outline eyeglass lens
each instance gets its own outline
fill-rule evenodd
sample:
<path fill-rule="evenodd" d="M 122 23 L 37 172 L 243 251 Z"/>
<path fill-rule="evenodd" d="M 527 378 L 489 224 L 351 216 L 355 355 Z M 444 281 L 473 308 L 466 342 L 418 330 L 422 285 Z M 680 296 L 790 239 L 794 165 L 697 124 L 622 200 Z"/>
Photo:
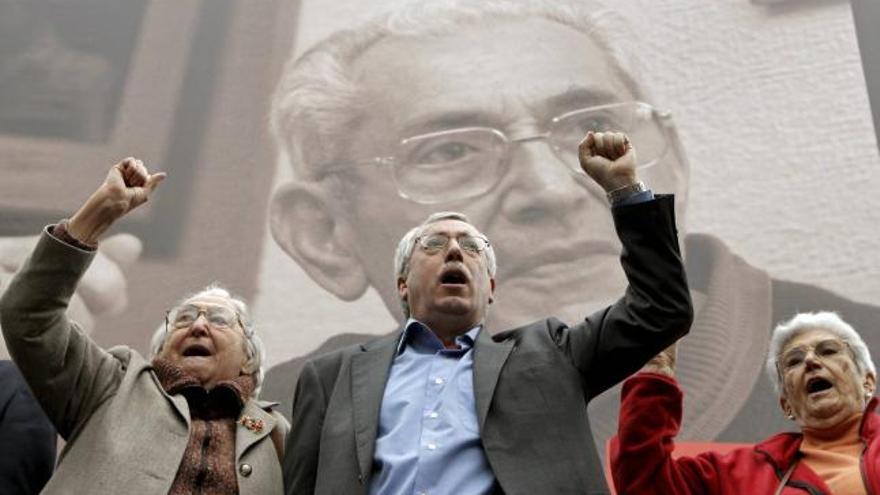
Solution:
<path fill-rule="evenodd" d="M 190 305 L 186 305 L 178 309 L 173 315 L 173 323 L 176 328 L 180 328 L 188 326 L 195 322 L 201 314 L 205 314 L 207 320 L 210 325 L 216 328 L 227 328 L 232 326 L 236 316 L 234 312 L 227 308 L 220 306 L 211 306 L 204 308 Z"/>
<path fill-rule="evenodd" d="M 788 370 L 796 367 L 803 363 L 810 350 L 813 350 L 815 355 L 821 359 L 825 359 L 837 356 L 845 351 L 845 344 L 838 340 L 831 339 L 821 341 L 812 346 L 799 346 L 791 349 L 785 352 L 782 359 L 782 365 L 784 370 Z"/>
<path fill-rule="evenodd" d="M 393 171 L 395 181 L 404 196 L 419 202 L 432 203 L 476 196 L 490 189 L 501 178 L 510 148 L 518 139 L 510 140 L 498 129 L 475 127 L 424 134 L 403 140 L 396 153 Z M 636 145 L 640 168 L 656 164 L 666 151 L 667 145 L 665 133 L 653 107 L 638 101 L 571 111 L 551 120 L 545 135 L 555 155 L 574 173 L 583 174 L 577 156 L 578 145 L 588 131 L 624 131 Z"/>
<path fill-rule="evenodd" d="M 449 236 L 442 234 L 432 234 L 420 238 L 420 243 L 424 249 L 429 251 L 434 252 L 444 249 L 449 243 Z M 488 243 L 482 238 L 470 235 L 463 235 L 456 238 L 460 247 L 464 250 L 473 253 L 479 253 L 487 247 Z"/>

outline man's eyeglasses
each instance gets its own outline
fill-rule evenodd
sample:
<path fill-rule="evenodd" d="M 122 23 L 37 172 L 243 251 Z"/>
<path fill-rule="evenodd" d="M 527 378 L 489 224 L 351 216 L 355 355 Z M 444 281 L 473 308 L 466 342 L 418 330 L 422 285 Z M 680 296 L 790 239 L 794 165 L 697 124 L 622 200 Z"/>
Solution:
<path fill-rule="evenodd" d="M 165 322 L 167 332 L 179 329 L 189 328 L 199 317 L 200 315 L 204 314 L 208 325 L 215 330 L 226 331 L 234 327 L 237 322 L 244 332 L 245 328 L 238 314 L 230 309 L 222 306 L 211 306 L 203 307 L 192 305 L 185 305 L 167 312 Z"/>
<path fill-rule="evenodd" d="M 478 254 L 487 249 L 490 245 L 489 240 L 483 237 L 466 234 L 456 237 L 456 240 L 461 249 L 472 254 Z M 435 253 L 439 252 L 447 247 L 450 241 L 450 237 L 445 234 L 441 234 L 437 233 L 418 237 L 417 240 L 422 249 L 429 253 Z"/>
<path fill-rule="evenodd" d="M 324 173 L 339 173 L 350 172 L 359 165 L 380 165 L 388 168 L 401 196 L 421 204 L 431 204 L 458 200 L 476 196 L 489 190 L 497 184 L 507 171 L 512 144 L 541 139 L 546 140 L 556 156 L 576 175 L 585 175 L 578 161 L 578 146 L 588 131 L 601 132 L 625 132 L 635 145 L 641 168 L 649 167 L 660 161 L 669 147 L 666 130 L 672 120 L 669 112 L 662 112 L 644 102 L 623 102 L 573 110 L 552 118 L 537 132 L 525 135 L 511 136 L 498 129 L 486 127 L 469 127 L 446 130 L 413 136 L 401 140 L 393 151 L 393 155 L 327 166 Z"/>

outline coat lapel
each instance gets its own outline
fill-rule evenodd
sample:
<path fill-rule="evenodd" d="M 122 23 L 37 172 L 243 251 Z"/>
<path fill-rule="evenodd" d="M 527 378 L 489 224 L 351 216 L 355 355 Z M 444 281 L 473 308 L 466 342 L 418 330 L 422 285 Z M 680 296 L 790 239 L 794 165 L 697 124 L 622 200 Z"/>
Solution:
<path fill-rule="evenodd" d="M 255 400 L 248 400 L 243 409 L 236 426 L 235 441 L 236 461 L 238 461 L 247 450 L 251 446 L 270 434 L 275 427 L 276 421 L 272 414 L 262 409 Z"/>
<path fill-rule="evenodd" d="M 483 428 L 494 393 L 501 370 L 514 346 L 514 341 L 508 340 L 500 343 L 493 341 L 488 331 L 485 327 L 479 332 L 474 349 L 474 362 L 473 366 L 474 374 L 474 391 L 480 430 Z"/>
<path fill-rule="evenodd" d="M 352 355 L 351 376 L 354 429 L 357 455 L 361 478 L 366 480 L 370 473 L 378 426 L 380 408 L 386 383 L 398 341 L 402 332 L 398 331 L 387 337 L 362 346 L 362 352 Z"/>
<path fill-rule="evenodd" d="M 158 389 L 171 404 L 187 427 L 188 430 L 191 425 L 191 421 L 189 407 L 184 396 L 179 394 L 173 395 L 168 394 L 164 389 L 161 382 L 153 369 L 150 374 Z"/>

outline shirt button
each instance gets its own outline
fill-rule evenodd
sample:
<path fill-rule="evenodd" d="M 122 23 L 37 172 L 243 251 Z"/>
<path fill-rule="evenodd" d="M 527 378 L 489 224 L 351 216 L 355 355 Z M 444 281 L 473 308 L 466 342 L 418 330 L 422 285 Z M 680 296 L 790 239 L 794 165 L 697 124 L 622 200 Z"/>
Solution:
<path fill-rule="evenodd" d="M 430 443 L 426 446 L 428 450 L 436 450 L 437 446 L 437 445 L 433 443 Z"/>
<path fill-rule="evenodd" d="M 251 466 L 251 465 L 244 463 L 239 466 L 239 471 L 242 476 L 246 477 L 250 476 L 253 470 Z"/>
<path fill-rule="evenodd" d="M 434 383 L 438 385 L 442 385 L 444 382 L 443 378 L 438 378 L 440 377 L 436 378 L 435 377 Z"/>
<path fill-rule="evenodd" d="M 435 419 L 439 417 L 439 415 L 437 412 L 433 411 L 432 411 L 428 414 L 428 418 L 433 419 Z"/>

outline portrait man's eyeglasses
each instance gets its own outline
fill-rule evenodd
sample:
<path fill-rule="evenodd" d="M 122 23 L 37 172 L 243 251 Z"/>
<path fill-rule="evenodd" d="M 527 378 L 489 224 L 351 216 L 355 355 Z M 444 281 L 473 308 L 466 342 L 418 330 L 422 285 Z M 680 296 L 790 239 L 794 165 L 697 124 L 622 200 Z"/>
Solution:
<path fill-rule="evenodd" d="M 223 331 L 227 331 L 233 328 L 237 322 L 247 336 L 247 333 L 238 314 L 230 309 L 222 306 L 211 306 L 203 307 L 192 305 L 185 305 L 173 310 L 166 312 L 165 325 L 166 332 L 188 328 L 198 319 L 200 315 L 204 314 L 207 322 L 210 327 L 216 330 Z"/>
<path fill-rule="evenodd" d="M 450 241 L 450 236 L 438 233 L 418 237 L 416 240 L 423 250 L 430 253 L 436 253 L 446 249 Z M 480 254 L 491 245 L 487 239 L 480 236 L 476 236 L 468 234 L 464 234 L 455 238 L 461 249 L 471 254 Z"/>
<path fill-rule="evenodd" d="M 525 135 L 512 135 L 498 129 L 487 127 L 465 127 L 411 136 L 401 140 L 393 151 L 393 155 L 326 166 L 322 171 L 327 174 L 351 172 L 356 167 L 366 165 L 379 165 L 388 168 L 400 195 L 417 203 L 430 204 L 466 199 L 483 193 L 495 186 L 507 171 L 512 144 L 541 139 L 547 141 L 557 158 L 567 166 L 572 173 L 585 176 L 580 166 L 577 154 L 579 144 L 588 131 L 601 132 L 625 132 L 638 148 L 638 158 L 641 168 L 649 167 L 659 162 L 669 147 L 666 130 L 671 120 L 669 112 L 662 112 L 644 102 L 622 102 L 572 110 L 552 118 L 540 129 Z"/>

